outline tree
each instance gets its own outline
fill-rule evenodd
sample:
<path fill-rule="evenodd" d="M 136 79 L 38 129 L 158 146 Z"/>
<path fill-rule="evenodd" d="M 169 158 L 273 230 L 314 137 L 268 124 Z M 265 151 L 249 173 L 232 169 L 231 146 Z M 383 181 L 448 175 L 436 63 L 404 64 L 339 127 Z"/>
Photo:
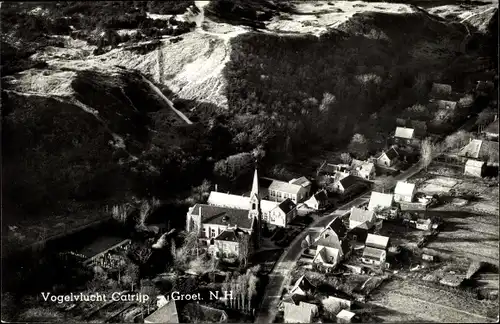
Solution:
<path fill-rule="evenodd" d="M 433 144 L 430 138 L 427 138 L 422 141 L 420 149 L 421 161 L 421 162 L 424 167 L 426 171 L 432 160 L 437 153 L 437 148 L 435 144 Z"/>
<path fill-rule="evenodd" d="M 139 267 L 133 263 L 129 263 L 128 267 L 125 270 L 125 272 L 121 279 L 123 283 L 127 285 L 130 284 L 131 290 L 132 291 L 134 291 L 134 287 L 137 282 L 139 278 Z"/>
<path fill-rule="evenodd" d="M 319 111 L 323 113 L 324 112 L 328 112 L 329 108 L 336 102 L 336 96 L 328 92 L 326 92 L 323 94 L 323 98 L 321 103 L 319 107 Z"/>
<path fill-rule="evenodd" d="M 349 153 L 342 153 L 340 157 L 341 161 L 346 164 L 350 164 L 350 163 L 352 160 L 352 158 Z"/>
<path fill-rule="evenodd" d="M 248 312 L 251 312 L 252 307 L 252 300 L 257 291 L 256 288 L 258 282 L 258 278 L 254 275 L 250 269 L 248 269 L 247 272 L 248 282 L 247 287 L 247 291 L 248 297 L 247 295 L 248 305 Z"/>
<path fill-rule="evenodd" d="M 349 152 L 361 159 L 365 159 L 367 155 L 368 151 L 368 144 L 366 138 L 361 134 L 357 133 L 353 135 L 353 136 L 350 143 L 349 142 L 348 148 Z"/>
<path fill-rule="evenodd" d="M 496 112 L 494 110 L 490 109 L 485 109 L 479 113 L 477 119 L 476 124 L 478 127 L 478 133 L 482 131 L 481 130 L 493 120 Z"/>
<path fill-rule="evenodd" d="M 444 143 L 445 148 L 450 149 L 455 149 L 461 147 L 462 147 L 468 143 L 473 136 L 472 135 L 472 134 L 463 130 L 460 130 L 446 137 Z"/>

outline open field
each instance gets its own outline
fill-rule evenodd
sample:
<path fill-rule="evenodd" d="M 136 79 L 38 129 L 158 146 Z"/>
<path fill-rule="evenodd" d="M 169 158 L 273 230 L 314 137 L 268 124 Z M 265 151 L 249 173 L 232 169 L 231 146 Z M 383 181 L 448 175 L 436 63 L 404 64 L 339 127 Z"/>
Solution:
<path fill-rule="evenodd" d="M 411 281 L 404 281 L 396 279 L 384 284 L 381 289 L 371 297 L 370 303 L 385 309 L 380 311 L 376 315 L 385 321 L 392 322 L 412 321 L 413 322 L 421 321 L 430 322 L 474 322 L 479 323 L 490 322 L 494 322 L 496 318 L 498 305 L 492 302 L 474 300 L 470 300 L 464 295 L 453 293 L 437 288 L 425 287 Z"/>

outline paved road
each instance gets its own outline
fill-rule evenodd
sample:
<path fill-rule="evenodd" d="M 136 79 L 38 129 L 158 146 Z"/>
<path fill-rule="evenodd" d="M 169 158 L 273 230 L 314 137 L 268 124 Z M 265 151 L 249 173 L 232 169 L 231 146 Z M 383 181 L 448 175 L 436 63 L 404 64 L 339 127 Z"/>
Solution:
<path fill-rule="evenodd" d="M 290 284 L 291 276 L 291 270 L 294 268 L 302 253 L 301 243 L 310 229 L 321 228 L 325 226 L 337 216 L 343 216 L 349 213 L 351 207 L 361 205 L 365 203 L 369 200 L 371 194 L 371 190 L 351 201 L 337 208 L 329 214 L 321 217 L 312 223 L 293 240 L 278 260 L 273 270 L 269 275 L 269 282 L 266 288 L 266 292 L 260 308 L 254 322 L 257 323 L 272 323 L 276 316 L 282 292 L 285 287 Z M 388 189 L 392 189 L 395 185 L 397 181 L 405 180 L 414 175 L 422 170 L 422 165 L 418 163 L 396 177 L 391 178 Z"/>

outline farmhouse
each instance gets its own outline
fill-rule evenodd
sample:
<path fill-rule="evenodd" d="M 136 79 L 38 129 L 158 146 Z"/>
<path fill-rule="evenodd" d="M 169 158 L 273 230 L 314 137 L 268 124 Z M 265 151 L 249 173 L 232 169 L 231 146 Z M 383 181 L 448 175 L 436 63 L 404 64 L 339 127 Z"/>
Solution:
<path fill-rule="evenodd" d="M 485 167 L 485 162 L 471 159 L 468 159 L 465 165 L 464 170 L 464 175 L 476 177 L 482 177 L 484 173 Z"/>
<path fill-rule="evenodd" d="M 351 162 L 351 174 L 358 177 L 369 180 L 371 180 L 375 178 L 375 172 L 376 172 L 374 163 L 353 159 Z"/>
<path fill-rule="evenodd" d="M 368 206 L 368 210 L 373 211 L 374 211 L 378 208 L 379 209 L 391 208 L 392 207 L 393 199 L 393 194 L 389 194 L 372 191 L 370 199 Z"/>
<path fill-rule="evenodd" d="M 289 199 L 295 203 L 303 202 L 308 196 L 310 188 L 308 187 L 303 187 L 302 185 L 289 183 L 287 182 L 274 180 L 269 187 L 269 194 L 270 200 L 280 202 Z"/>
<path fill-rule="evenodd" d="M 290 303 L 284 302 L 284 323 L 312 323 L 314 318 L 318 313 L 318 308 L 316 305 L 304 302 L 301 302 L 297 305 Z"/>
<path fill-rule="evenodd" d="M 349 220 L 349 229 L 352 229 L 359 226 L 363 224 L 366 229 L 369 229 L 373 227 L 375 223 L 376 219 L 376 217 L 373 211 L 367 210 L 362 208 L 352 207 Z"/>
<path fill-rule="evenodd" d="M 412 202 L 415 194 L 416 192 L 416 188 L 415 184 L 401 181 L 398 181 L 395 188 L 394 195 L 394 201 L 397 202 Z"/>
<path fill-rule="evenodd" d="M 305 296 L 309 294 L 314 293 L 313 292 L 315 288 L 305 276 L 301 276 L 295 283 L 293 287 L 291 288 L 290 293 L 290 294 L 295 295 L 300 295 Z"/>
<path fill-rule="evenodd" d="M 464 157 L 483 160 L 486 161 L 492 161 L 498 162 L 498 155 L 499 151 L 498 146 L 498 142 L 489 141 L 487 140 L 471 139 L 469 143 L 464 147 L 460 151 L 458 155 Z"/>
<path fill-rule="evenodd" d="M 398 127 L 397 126 L 394 137 L 396 143 L 399 144 L 409 144 L 407 145 L 413 144 L 415 140 L 414 133 L 414 128 Z"/>
<path fill-rule="evenodd" d="M 365 246 L 362 257 L 362 261 L 369 264 L 380 265 L 385 264 L 389 239 L 388 237 L 371 234 L 368 234 L 365 244 Z"/>
<path fill-rule="evenodd" d="M 382 153 L 377 159 L 377 165 L 383 167 L 393 167 L 399 160 L 400 156 L 396 149 L 392 146 L 390 149 L 385 152 Z"/>
<path fill-rule="evenodd" d="M 320 190 L 322 191 L 319 191 L 313 195 L 304 203 L 306 206 L 315 210 L 319 210 L 323 209 L 327 206 L 328 202 L 328 196 L 326 191 L 324 190 Z"/>

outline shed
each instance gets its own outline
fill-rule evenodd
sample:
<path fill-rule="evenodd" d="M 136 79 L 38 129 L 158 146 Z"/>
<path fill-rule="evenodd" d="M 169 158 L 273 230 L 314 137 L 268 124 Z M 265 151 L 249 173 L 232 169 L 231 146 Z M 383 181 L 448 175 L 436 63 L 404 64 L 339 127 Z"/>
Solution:
<path fill-rule="evenodd" d="M 392 206 L 393 198 L 393 194 L 389 194 L 372 191 L 370 199 L 368 206 L 368 210 L 374 210 L 377 208 L 382 209 L 389 208 Z"/>
<path fill-rule="evenodd" d="M 482 177 L 486 166 L 484 161 L 480 161 L 471 159 L 468 159 L 465 165 L 464 170 L 464 175 L 478 177 Z"/>
<path fill-rule="evenodd" d="M 351 323 L 353 320 L 355 316 L 355 313 L 346 310 L 342 310 L 336 315 L 337 323 Z"/>
<path fill-rule="evenodd" d="M 412 128 L 400 127 L 396 127 L 395 135 L 393 135 L 397 138 L 405 140 L 409 140 L 413 139 L 414 133 L 414 129 Z"/>
<path fill-rule="evenodd" d="M 416 187 L 415 184 L 402 181 L 398 181 L 395 188 L 394 195 L 394 201 L 397 202 L 403 201 L 406 202 L 412 202 L 414 196 L 416 191 Z"/>
<path fill-rule="evenodd" d="M 389 244 L 389 237 L 373 234 L 368 234 L 367 237 L 365 245 L 367 246 L 376 248 L 381 249 L 387 249 Z"/>

